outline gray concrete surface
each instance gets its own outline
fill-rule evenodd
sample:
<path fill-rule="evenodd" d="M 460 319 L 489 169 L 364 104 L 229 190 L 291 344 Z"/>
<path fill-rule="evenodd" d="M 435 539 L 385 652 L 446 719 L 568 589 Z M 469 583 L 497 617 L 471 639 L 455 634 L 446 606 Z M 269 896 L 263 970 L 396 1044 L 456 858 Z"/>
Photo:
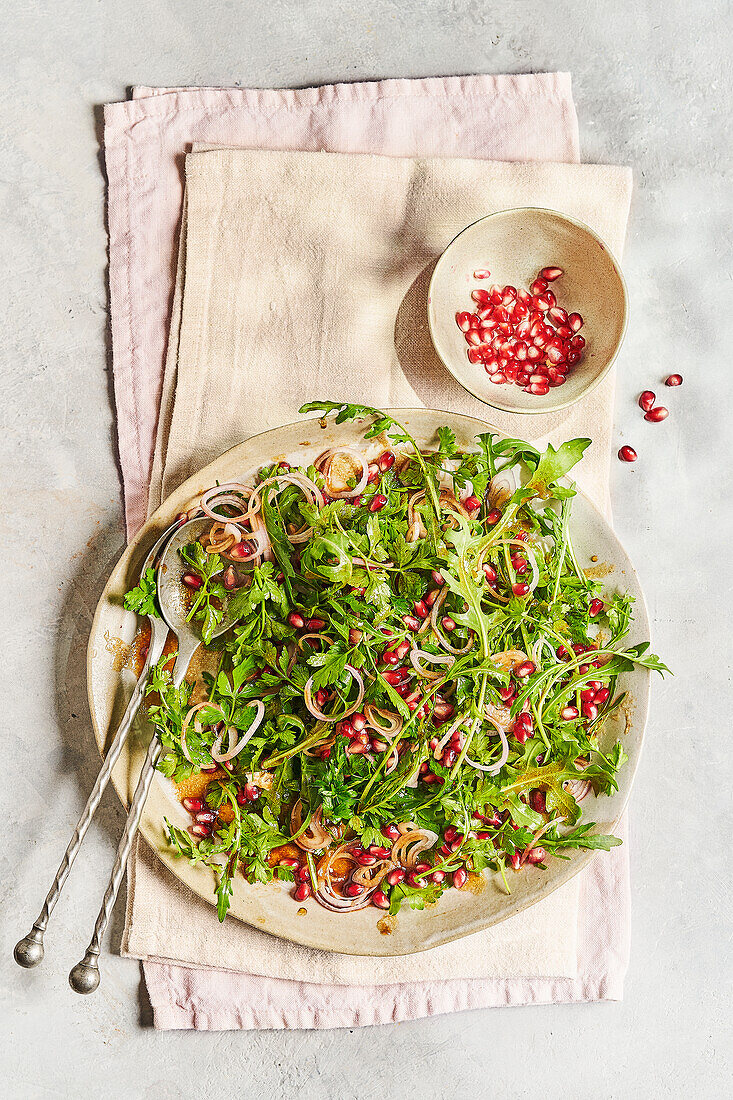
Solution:
<path fill-rule="evenodd" d="M 0 219 L 2 397 L 0 438 L 3 668 L 3 840 L 0 849 L 0 1094 L 10 1097 L 167 1097 L 195 1095 L 375 1097 L 719 1097 L 730 1092 L 730 777 L 731 495 L 731 20 L 725 0 L 489 4 L 474 0 L 244 0 L 148 0 L 6 0 L 0 10 Z M 101 991 L 88 1001 L 71 994 L 65 976 L 86 940 L 123 818 L 113 795 L 108 796 L 49 933 L 46 964 L 36 972 L 22 974 L 9 959 L 13 943 L 34 913 L 98 767 L 85 702 L 84 649 L 90 618 L 107 569 L 123 545 L 107 359 L 104 218 L 97 104 L 122 97 L 127 85 L 197 83 L 290 86 L 382 77 L 557 69 L 572 71 L 585 159 L 632 164 L 636 185 L 625 267 L 634 308 L 621 360 L 616 436 L 639 450 L 638 464 L 613 468 L 616 524 L 640 569 L 655 622 L 655 645 L 678 675 L 656 691 L 647 748 L 632 803 L 633 950 L 624 1003 L 477 1012 L 384 1028 L 329 1033 L 159 1034 L 152 1031 L 137 964 L 107 954 Z M 661 425 L 645 425 L 633 400 L 640 389 L 657 384 L 673 368 L 686 376 L 683 389 L 665 392 L 672 415 Z M 109 947 L 119 942 L 121 915 L 117 917 Z"/>

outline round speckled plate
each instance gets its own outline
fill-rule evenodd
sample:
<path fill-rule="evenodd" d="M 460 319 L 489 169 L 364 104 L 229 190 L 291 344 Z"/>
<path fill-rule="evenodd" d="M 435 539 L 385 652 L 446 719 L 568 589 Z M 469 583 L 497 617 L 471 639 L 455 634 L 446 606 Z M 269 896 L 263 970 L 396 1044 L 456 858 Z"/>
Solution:
<path fill-rule="evenodd" d="M 330 913 L 311 900 L 305 916 L 300 916 L 286 884 L 250 885 L 237 876 L 230 915 L 265 931 L 307 946 L 358 955 L 400 955 L 428 949 L 499 922 L 546 897 L 595 858 L 607 858 L 605 853 L 578 851 L 565 860 L 549 857 L 547 872 L 533 869 L 511 876 L 512 896 L 507 896 L 494 876 L 487 874 L 477 889 L 447 892 L 437 906 L 421 911 L 404 910 L 389 921 L 373 906 L 346 916 Z M 306 462 L 328 446 L 360 442 L 365 426 L 352 424 L 320 426 L 316 419 L 275 428 L 236 446 L 184 483 L 153 515 L 114 568 L 97 607 L 88 646 L 88 692 L 95 735 L 101 752 L 110 742 L 135 682 L 135 674 L 123 665 L 138 628 L 137 617 L 122 608 L 124 591 L 136 583 L 144 557 L 158 536 L 202 491 L 216 483 L 240 479 L 273 459 Z M 630 643 L 649 638 L 649 624 L 640 584 L 628 556 L 603 517 L 581 493 L 574 502 L 572 532 L 580 564 L 604 579 L 610 592 L 616 585 L 634 596 L 636 619 Z M 637 669 L 623 678 L 629 701 L 623 715 L 603 733 L 606 744 L 622 738 L 630 760 L 619 775 L 619 789 L 612 797 L 587 798 L 583 809 L 601 833 L 612 832 L 626 804 L 640 755 L 649 699 L 649 672 Z M 178 802 L 172 784 L 158 773 L 149 794 L 141 825 L 142 834 L 167 868 L 197 894 L 213 904 L 215 880 L 212 871 L 202 866 L 193 867 L 169 850 L 161 824 L 165 816 L 185 828 L 191 821 Z M 437 427 L 447 423 L 455 432 L 459 446 L 470 449 L 473 438 L 488 425 L 465 416 L 429 410 L 399 410 L 399 417 L 428 449 L 435 442 Z M 129 803 L 152 729 L 141 715 L 113 773 L 114 786 L 124 803 Z"/>

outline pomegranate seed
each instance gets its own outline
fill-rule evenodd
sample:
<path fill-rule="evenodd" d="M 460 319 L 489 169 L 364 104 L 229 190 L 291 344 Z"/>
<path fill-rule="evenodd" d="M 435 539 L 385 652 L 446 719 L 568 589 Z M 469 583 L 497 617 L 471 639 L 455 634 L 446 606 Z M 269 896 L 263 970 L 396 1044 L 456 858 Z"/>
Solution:
<path fill-rule="evenodd" d="M 453 888 L 460 889 L 467 883 L 468 875 L 466 869 L 462 867 L 453 872 L 452 881 Z"/>
<path fill-rule="evenodd" d="M 525 661 L 516 666 L 513 673 L 518 677 L 523 678 L 530 676 L 535 670 L 535 664 L 531 661 Z"/>
<path fill-rule="evenodd" d="M 589 606 L 589 613 L 590 617 L 595 617 L 599 614 L 604 610 L 604 604 L 602 600 L 598 599 L 593 599 Z"/>
<path fill-rule="evenodd" d="M 431 573 L 432 581 L 439 587 L 441 587 L 446 583 L 442 575 L 439 571 L 433 570 Z"/>
<path fill-rule="evenodd" d="M 380 476 L 379 469 L 376 464 L 369 464 L 368 469 L 368 484 L 373 484 L 380 480 Z"/>
<path fill-rule="evenodd" d="M 350 723 L 356 731 L 362 731 L 365 729 L 367 722 L 366 717 L 360 712 L 356 712 L 349 717 Z"/>
<path fill-rule="evenodd" d="M 402 620 L 407 628 L 413 631 L 417 631 L 420 626 L 420 621 L 416 617 L 409 615 L 405 615 Z"/>
<path fill-rule="evenodd" d="M 423 600 L 419 600 L 414 603 L 413 607 L 416 615 L 422 619 L 426 619 L 429 614 L 428 606 L 426 604 Z"/>
<path fill-rule="evenodd" d="M 388 823 L 382 827 L 381 831 L 383 836 L 392 841 L 399 839 L 400 835 L 399 829 L 395 823 Z"/>
<path fill-rule="evenodd" d="M 368 853 L 361 853 L 355 857 L 360 866 L 373 866 L 377 861 L 377 857 Z"/>
<path fill-rule="evenodd" d="M 486 578 L 489 583 L 492 584 L 497 580 L 497 574 L 495 569 L 489 564 L 483 564 L 483 570 Z"/>
<path fill-rule="evenodd" d="M 240 543 L 233 546 L 228 552 L 229 557 L 234 560 L 243 560 L 252 556 L 252 550 L 246 543 Z"/>
<path fill-rule="evenodd" d="M 195 819 L 198 824 L 205 824 L 210 825 L 217 819 L 218 813 L 208 810 L 204 810 L 195 814 Z"/>
<path fill-rule="evenodd" d="M 369 507 L 370 512 L 374 513 L 383 508 L 387 503 L 387 497 L 382 494 L 375 494 L 370 502 Z"/>
<path fill-rule="evenodd" d="M 393 452 L 389 451 L 385 451 L 380 456 L 378 460 L 378 465 L 381 472 L 386 472 L 395 464 L 395 456 Z"/>
<path fill-rule="evenodd" d="M 533 789 L 530 793 L 529 803 L 532 809 L 538 813 L 546 813 L 546 796 L 545 791 L 538 789 Z"/>
<path fill-rule="evenodd" d="M 656 400 L 656 395 L 651 390 L 646 390 L 641 393 L 638 402 L 639 406 L 643 411 L 648 412 L 653 408 Z"/>
<path fill-rule="evenodd" d="M 202 810 L 204 803 L 200 798 L 185 798 L 181 801 L 183 806 L 189 813 L 193 814 Z"/>
<path fill-rule="evenodd" d="M 516 871 L 520 868 L 520 853 L 516 851 L 507 857 L 509 865 Z"/>
<path fill-rule="evenodd" d="M 223 586 L 227 591 L 231 591 L 241 586 L 239 575 L 233 566 L 229 566 L 224 572 L 223 581 Z"/>
<path fill-rule="evenodd" d="M 308 620 L 306 625 L 309 631 L 316 632 L 322 631 L 326 624 L 325 621 L 319 618 L 313 618 Z"/>
<path fill-rule="evenodd" d="M 667 418 L 669 414 L 668 410 L 662 406 L 656 406 L 646 413 L 644 419 L 650 422 L 660 422 Z"/>
<path fill-rule="evenodd" d="M 399 660 L 403 660 L 411 650 L 411 645 L 406 639 L 399 643 L 395 650 L 395 654 L 396 653 Z"/>
<path fill-rule="evenodd" d="M 556 650 L 556 655 L 559 659 L 564 661 L 570 659 L 570 654 L 568 650 L 565 646 L 559 646 Z"/>
<path fill-rule="evenodd" d="M 460 311 L 456 313 L 456 324 L 464 333 L 468 331 L 470 327 L 471 317 L 472 315 L 466 311 Z"/>
<path fill-rule="evenodd" d="M 619 459 L 625 462 L 635 462 L 637 459 L 637 452 L 631 446 L 625 445 L 619 449 L 618 454 Z"/>
<path fill-rule="evenodd" d="M 497 508 L 488 513 L 487 521 L 491 526 L 497 523 L 501 517 L 501 512 Z"/>
<path fill-rule="evenodd" d="M 549 311 L 549 317 L 553 322 L 555 324 L 565 326 L 568 319 L 568 315 L 566 311 L 560 307 L 554 306 Z"/>
<path fill-rule="evenodd" d="M 488 303 L 489 299 L 489 292 L 484 289 L 477 289 L 471 292 L 471 298 L 480 305 L 484 305 Z"/>
<path fill-rule="evenodd" d="M 456 624 L 454 620 L 449 616 L 444 616 L 441 620 L 441 624 L 443 628 L 446 632 L 451 632 L 456 629 Z"/>
<path fill-rule="evenodd" d="M 433 710 L 434 717 L 441 722 L 452 716 L 454 712 L 454 708 L 451 704 L 444 701 L 436 703 Z"/>
<path fill-rule="evenodd" d="M 300 883 L 292 892 L 293 897 L 296 901 L 300 902 L 304 901 L 311 896 L 311 886 L 307 883 Z"/>
<path fill-rule="evenodd" d="M 444 839 L 449 843 L 454 841 L 458 835 L 458 831 L 455 826 L 447 826 L 444 832 Z"/>
<path fill-rule="evenodd" d="M 259 789 L 254 784 L 246 783 L 242 791 L 247 802 L 254 802 L 258 800 L 260 793 Z"/>
<path fill-rule="evenodd" d="M 383 651 L 381 659 L 386 663 L 395 664 L 399 663 L 400 659 L 395 651 L 387 649 L 388 650 Z"/>
<path fill-rule="evenodd" d="M 445 872 L 441 870 L 436 870 L 428 876 L 430 881 L 437 884 L 441 883 L 445 878 Z"/>
<path fill-rule="evenodd" d="M 665 385 L 668 387 L 677 387 L 683 384 L 683 377 L 679 374 L 670 374 L 665 380 Z"/>
<path fill-rule="evenodd" d="M 608 700 L 610 696 L 610 692 L 608 688 L 602 687 L 595 691 L 594 702 L 600 706 L 604 705 Z"/>
<path fill-rule="evenodd" d="M 367 750 L 367 746 L 361 742 L 351 741 L 346 748 L 346 753 L 349 755 L 359 755 L 364 754 Z"/>
<path fill-rule="evenodd" d="M 570 704 L 561 709 L 560 714 L 561 718 L 566 721 L 577 719 L 579 715 L 578 709 Z"/>
<path fill-rule="evenodd" d="M 579 335 L 576 335 L 571 338 L 570 343 L 570 347 L 580 351 L 585 345 L 585 338 Z"/>
<path fill-rule="evenodd" d="M 469 511 L 477 510 L 481 506 L 481 502 L 479 498 L 474 495 L 470 495 L 463 503 L 465 508 Z"/>
<path fill-rule="evenodd" d="M 477 269 L 473 274 L 474 279 L 486 279 L 490 277 L 491 273 L 488 269 Z"/>
<path fill-rule="evenodd" d="M 211 830 L 208 826 L 201 824 L 195 824 L 190 828 L 190 832 L 196 837 L 202 839 L 210 836 Z"/>
<path fill-rule="evenodd" d="M 543 863 L 547 858 L 547 853 L 545 849 L 539 846 L 533 848 L 528 852 L 526 854 L 526 862 L 533 864 Z"/>
<path fill-rule="evenodd" d="M 540 277 L 547 282 L 551 282 L 561 277 L 563 273 L 563 269 L 556 267 L 546 267 L 541 270 Z"/>
<path fill-rule="evenodd" d="M 378 908 L 385 910 L 390 908 L 390 901 L 386 894 L 381 890 L 377 889 L 372 895 L 371 900 L 371 904 Z"/>
<path fill-rule="evenodd" d="M 578 313 L 571 313 L 568 318 L 568 326 L 572 329 L 573 333 L 577 333 L 582 327 L 584 322 L 582 316 Z"/>
<path fill-rule="evenodd" d="M 531 294 L 536 296 L 546 290 L 547 290 L 547 282 L 542 277 L 538 277 L 533 282 L 530 287 Z"/>
<path fill-rule="evenodd" d="M 295 872 L 295 877 L 296 881 L 310 883 L 310 871 L 307 866 L 303 866 L 298 868 Z"/>
<path fill-rule="evenodd" d="M 399 671 L 386 671 L 382 673 L 383 678 L 392 686 L 397 686 L 401 681 L 401 677 Z"/>
<path fill-rule="evenodd" d="M 386 877 L 386 882 L 391 886 L 399 885 L 405 878 L 405 871 L 401 868 L 396 868 L 390 871 Z"/>
<path fill-rule="evenodd" d="M 293 858 L 288 858 L 286 857 L 279 860 L 279 866 L 281 866 L 291 870 L 296 871 L 300 868 L 300 864 L 298 860 Z"/>
<path fill-rule="evenodd" d="M 512 585 L 512 591 L 515 596 L 519 597 L 523 597 L 527 595 L 529 591 L 529 585 L 524 582 L 518 582 Z"/>
<path fill-rule="evenodd" d="M 200 589 L 203 583 L 202 579 L 196 575 L 191 573 L 185 573 L 182 577 L 182 583 L 187 587 L 193 590 L 197 590 Z"/>
<path fill-rule="evenodd" d="M 361 641 L 363 637 L 363 632 L 353 628 L 349 630 L 349 645 L 354 646 L 358 645 Z"/>
<path fill-rule="evenodd" d="M 296 629 L 301 629 L 306 625 L 303 616 L 296 612 L 291 612 L 288 616 L 288 623 Z"/>
<path fill-rule="evenodd" d="M 584 702 L 581 706 L 581 713 L 587 720 L 594 721 L 598 714 L 598 708 L 596 704 L 591 702 Z"/>

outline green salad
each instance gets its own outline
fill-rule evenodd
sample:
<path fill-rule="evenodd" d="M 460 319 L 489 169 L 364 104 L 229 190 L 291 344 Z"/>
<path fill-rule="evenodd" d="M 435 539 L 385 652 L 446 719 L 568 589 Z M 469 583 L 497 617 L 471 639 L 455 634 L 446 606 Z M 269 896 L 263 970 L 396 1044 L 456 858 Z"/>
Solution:
<path fill-rule="evenodd" d="M 300 411 L 366 422 L 363 445 L 330 448 L 306 468 L 275 462 L 240 482 L 211 487 L 181 520 L 203 515 L 211 521 L 205 536 L 183 548 L 191 618 L 200 627 L 211 671 L 175 689 L 165 660 L 150 671 L 147 706 L 165 750 L 159 768 L 176 783 L 191 823 L 187 829 L 166 821 L 169 843 L 184 857 L 216 868 L 219 916 L 225 918 L 237 874 L 252 882 L 287 880 L 296 903 L 314 900 L 337 914 L 371 907 L 396 913 L 403 904 L 421 908 L 488 868 L 509 893 L 513 874 L 541 874 L 549 861 L 577 848 L 609 848 L 621 841 L 598 833 L 582 813 L 585 796 L 613 792 L 626 758 L 622 742 L 600 737 L 604 724 L 624 705 L 618 678 L 638 665 L 665 673 L 665 667 L 645 644 L 627 645 L 633 601 L 620 591 L 606 597 L 578 565 L 569 531 L 574 490 L 567 478 L 591 441 L 577 438 L 541 453 L 526 442 L 482 433 L 471 450 L 460 449 L 450 428 L 442 427 L 430 449 L 423 449 L 400 422 L 375 408 L 315 401 Z M 143 614 L 155 604 L 149 576 L 125 598 L 128 607 Z"/>

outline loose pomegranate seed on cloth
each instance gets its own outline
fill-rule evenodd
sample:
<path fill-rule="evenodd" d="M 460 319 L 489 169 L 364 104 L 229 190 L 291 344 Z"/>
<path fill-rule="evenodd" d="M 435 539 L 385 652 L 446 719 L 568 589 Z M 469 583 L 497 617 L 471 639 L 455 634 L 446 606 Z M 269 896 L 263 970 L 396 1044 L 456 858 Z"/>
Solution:
<path fill-rule="evenodd" d="M 500 385 L 512 384 L 535 396 L 544 396 L 566 382 L 568 373 L 581 361 L 586 342 L 579 332 L 584 323 L 581 315 L 576 312 L 569 314 L 560 305 L 548 285 L 564 275 L 561 267 L 547 266 L 532 283 L 529 291 L 509 285 L 501 287 L 497 284 L 471 291 L 471 297 L 476 304 L 474 312 L 460 311 L 454 316 L 468 346 L 466 355 L 471 363 L 483 366 L 493 384 Z M 473 272 L 474 279 L 487 279 L 491 273 L 482 268 Z"/>

